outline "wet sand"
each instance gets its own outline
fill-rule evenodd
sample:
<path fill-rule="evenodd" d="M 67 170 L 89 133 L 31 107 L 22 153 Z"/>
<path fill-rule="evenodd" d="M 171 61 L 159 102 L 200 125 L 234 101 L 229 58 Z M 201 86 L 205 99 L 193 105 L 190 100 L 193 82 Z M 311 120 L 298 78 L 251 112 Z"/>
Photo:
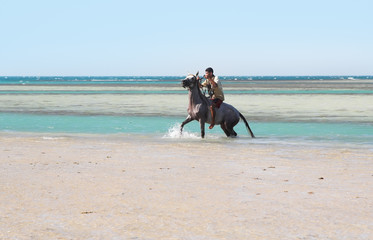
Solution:
<path fill-rule="evenodd" d="M 141 94 L 119 95 L 112 94 L 94 95 L 14 95 L 0 95 L 0 112 L 11 113 L 48 114 L 73 115 L 98 115 L 121 116 L 170 116 L 187 117 L 188 95 L 186 91 L 185 94 L 156 94 L 145 95 Z M 331 94 L 317 95 L 306 95 L 302 94 L 288 95 L 257 95 L 230 95 L 226 97 L 226 103 L 233 105 L 251 121 L 304 121 L 337 122 L 362 122 L 369 123 L 373 122 L 373 104 L 367 104 L 373 101 L 373 95 L 335 95 Z M 152 104 L 148 103 L 156 103 L 156 107 Z"/>
<path fill-rule="evenodd" d="M 366 80 L 362 79 L 348 80 L 339 80 L 263 81 L 224 81 L 224 90 L 226 94 L 225 102 L 233 105 L 251 121 L 268 121 L 345 122 L 356 122 L 373 123 L 373 104 L 367 104 L 373 102 L 373 94 L 353 93 L 348 91 L 373 91 L 373 83 L 371 79 Z M 160 84 L 121 84 L 115 85 L 111 84 L 89 85 L 0 85 L 0 112 L 9 113 L 38 114 L 78 115 L 139 116 L 169 116 L 186 117 L 188 104 L 188 91 L 182 88 L 180 83 Z M 279 91 L 283 90 L 298 91 L 303 91 L 303 93 L 289 94 L 274 92 L 270 94 L 254 94 L 263 90 L 270 90 Z M 308 90 L 318 90 L 327 91 L 322 94 L 303 94 Z M 250 90 L 250 93 L 240 94 L 232 92 Z M 162 93 L 162 91 L 171 91 L 171 93 Z M 146 94 L 140 91 L 151 92 Z"/>
<path fill-rule="evenodd" d="M 229 140 L 211 140 L 155 139 L 139 136 L 135 138 L 123 136 L 119 137 L 98 136 L 94 137 L 50 137 L 1 135 L 0 141 L 0 239 L 373 239 L 373 149 L 330 148 L 326 147 L 265 144 L 238 144 Z"/>

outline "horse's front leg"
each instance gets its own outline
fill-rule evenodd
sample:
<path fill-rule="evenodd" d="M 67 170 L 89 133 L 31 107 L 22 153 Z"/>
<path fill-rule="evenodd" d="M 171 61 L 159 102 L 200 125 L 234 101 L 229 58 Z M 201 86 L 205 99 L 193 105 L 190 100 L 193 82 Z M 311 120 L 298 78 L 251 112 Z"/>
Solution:
<path fill-rule="evenodd" d="M 183 121 L 180 128 L 180 134 L 182 134 L 183 129 L 184 125 L 185 125 L 193 120 L 189 114 L 187 118 L 186 119 L 186 120 Z"/>
<path fill-rule="evenodd" d="M 200 119 L 199 122 L 200 122 L 201 134 L 201 138 L 204 138 L 205 134 L 205 120 Z"/>

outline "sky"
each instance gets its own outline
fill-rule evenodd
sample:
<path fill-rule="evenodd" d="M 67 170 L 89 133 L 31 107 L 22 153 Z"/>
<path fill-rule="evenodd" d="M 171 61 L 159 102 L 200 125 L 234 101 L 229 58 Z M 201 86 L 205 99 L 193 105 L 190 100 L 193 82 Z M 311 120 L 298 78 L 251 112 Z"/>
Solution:
<path fill-rule="evenodd" d="M 216 75 L 243 75 L 247 76 L 278 75 L 373 75 L 373 0 L 312 0 L 254 0 L 207 1 L 199 0 L 180 1 L 110 0 L 54 0 L 0 0 L 0 76 L 146 76 L 183 76 L 189 73 L 202 72 L 208 67 L 213 67 Z"/>

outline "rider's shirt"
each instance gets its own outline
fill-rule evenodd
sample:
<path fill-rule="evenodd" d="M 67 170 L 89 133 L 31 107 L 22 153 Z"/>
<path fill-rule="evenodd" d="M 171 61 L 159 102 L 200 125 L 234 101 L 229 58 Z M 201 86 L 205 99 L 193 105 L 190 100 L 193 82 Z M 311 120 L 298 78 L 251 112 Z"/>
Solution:
<path fill-rule="evenodd" d="M 214 76 L 214 81 L 217 85 L 217 87 L 213 87 L 210 83 L 208 79 L 205 80 L 201 85 L 204 87 L 208 86 L 206 85 L 211 85 L 211 88 L 213 91 L 212 99 L 218 98 L 219 99 L 223 101 L 224 101 L 224 97 L 223 88 L 221 83 L 219 79 L 218 80 L 218 76 Z"/>

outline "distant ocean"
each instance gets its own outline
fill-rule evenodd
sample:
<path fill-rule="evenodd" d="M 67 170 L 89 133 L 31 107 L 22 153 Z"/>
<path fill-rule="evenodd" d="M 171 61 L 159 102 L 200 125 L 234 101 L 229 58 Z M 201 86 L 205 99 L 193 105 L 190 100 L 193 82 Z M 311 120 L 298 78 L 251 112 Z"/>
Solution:
<path fill-rule="evenodd" d="M 180 80 L 186 76 L 0 76 L 0 84 L 4 85 L 8 84 L 21 85 L 27 84 L 44 85 L 55 84 L 70 85 L 74 84 L 78 85 L 93 84 L 138 84 L 147 83 L 160 84 L 179 83 Z M 259 83 L 266 83 L 266 81 L 275 81 L 279 82 L 284 81 L 310 81 L 317 80 L 315 81 L 352 80 L 373 80 L 373 76 L 365 76 L 219 76 L 220 79 L 231 83 L 253 81 Z"/>
<path fill-rule="evenodd" d="M 179 83 L 185 76 L 102 76 L 60 76 L 44 77 L 26 76 L 10 77 L 2 76 L 0 80 L 0 134 L 22 135 L 27 134 L 36 134 L 48 136 L 104 135 L 109 136 L 143 137 L 168 141 L 182 139 L 199 139 L 199 126 L 196 121 L 186 125 L 184 136 L 178 135 L 179 124 L 185 119 L 189 93 Z M 373 76 L 219 76 L 222 82 L 227 103 L 234 105 L 247 119 L 257 139 L 250 139 L 242 122 L 235 127 L 240 137 L 235 140 L 239 143 L 251 143 L 266 144 L 271 143 L 339 146 L 346 145 L 356 147 L 373 148 Z M 215 141 L 226 141 L 223 131 L 218 126 L 211 130 L 207 130 L 206 137 Z"/>

